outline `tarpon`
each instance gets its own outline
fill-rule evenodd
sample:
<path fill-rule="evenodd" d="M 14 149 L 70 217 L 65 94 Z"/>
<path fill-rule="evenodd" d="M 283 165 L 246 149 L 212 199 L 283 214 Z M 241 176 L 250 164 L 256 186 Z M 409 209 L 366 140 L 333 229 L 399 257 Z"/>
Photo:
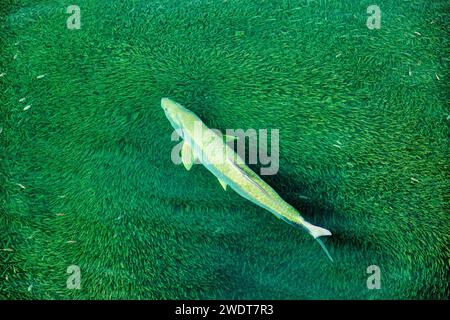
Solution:
<path fill-rule="evenodd" d="M 170 123 L 183 140 L 181 151 L 181 160 L 186 169 L 190 170 L 194 162 L 202 163 L 219 181 L 224 190 L 229 186 L 244 198 L 269 211 L 277 217 L 294 226 L 304 228 L 313 238 L 318 241 L 330 260 L 332 259 L 328 251 L 319 237 L 324 236 L 330 236 L 331 232 L 323 228 L 313 225 L 305 220 L 295 208 L 283 200 L 276 191 L 272 188 L 245 164 L 241 157 L 227 144 L 222 135 L 207 127 L 198 116 L 178 103 L 168 98 L 162 98 L 161 105 Z"/>

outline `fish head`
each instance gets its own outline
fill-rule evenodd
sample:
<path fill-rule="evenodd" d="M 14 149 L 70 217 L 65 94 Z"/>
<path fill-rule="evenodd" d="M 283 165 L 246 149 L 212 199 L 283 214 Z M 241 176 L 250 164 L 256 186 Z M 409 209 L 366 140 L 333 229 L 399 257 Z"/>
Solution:
<path fill-rule="evenodd" d="M 167 118 L 175 129 L 182 128 L 186 127 L 187 123 L 192 121 L 196 119 L 195 115 L 189 110 L 184 107 L 180 104 L 174 101 L 169 98 L 161 98 L 161 106 L 164 111 Z"/>
<path fill-rule="evenodd" d="M 163 109 L 165 113 L 168 118 L 176 118 L 177 113 L 181 110 L 185 108 L 181 106 L 181 105 L 172 100 L 168 98 L 162 98 L 161 101 L 161 106 Z"/>

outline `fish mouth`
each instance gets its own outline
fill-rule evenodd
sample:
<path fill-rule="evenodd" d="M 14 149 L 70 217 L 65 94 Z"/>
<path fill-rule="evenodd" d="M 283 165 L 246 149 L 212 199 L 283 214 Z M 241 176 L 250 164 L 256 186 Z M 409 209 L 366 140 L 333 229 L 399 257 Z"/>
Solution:
<path fill-rule="evenodd" d="M 168 108 L 167 106 L 170 100 L 171 99 L 163 97 L 161 100 L 161 106 L 166 112 Z"/>

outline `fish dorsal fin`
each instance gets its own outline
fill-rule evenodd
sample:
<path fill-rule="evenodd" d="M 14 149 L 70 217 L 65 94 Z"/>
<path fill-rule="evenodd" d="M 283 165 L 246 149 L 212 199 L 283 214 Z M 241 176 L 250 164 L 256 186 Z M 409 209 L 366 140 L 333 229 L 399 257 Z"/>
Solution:
<path fill-rule="evenodd" d="M 186 141 L 184 141 L 181 151 L 182 162 L 184 166 L 188 171 L 191 169 L 194 162 L 194 156 L 192 150 Z"/>
<path fill-rule="evenodd" d="M 237 155 L 235 160 L 229 160 L 244 173 L 249 176 L 253 178 L 258 177 L 256 178 L 260 178 L 257 174 L 244 163 L 244 160 L 238 156 Z"/>
<path fill-rule="evenodd" d="M 275 198 L 279 197 L 279 195 L 266 183 L 265 183 L 263 179 L 245 164 L 243 160 L 236 155 L 235 159 L 229 159 L 230 162 L 238 168 L 247 179 L 249 179 L 257 185 L 261 190 L 262 191 L 271 196 Z"/>
<path fill-rule="evenodd" d="M 227 186 L 226 182 L 221 179 L 218 178 L 218 180 L 220 183 L 223 189 L 226 191 Z"/>
<path fill-rule="evenodd" d="M 237 136 L 229 135 L 225 135 L 227 134 L 223 135 L 223 138 L 225 142 L 229 142 L 231 141 L 238 140 L 238 137 Z"/>

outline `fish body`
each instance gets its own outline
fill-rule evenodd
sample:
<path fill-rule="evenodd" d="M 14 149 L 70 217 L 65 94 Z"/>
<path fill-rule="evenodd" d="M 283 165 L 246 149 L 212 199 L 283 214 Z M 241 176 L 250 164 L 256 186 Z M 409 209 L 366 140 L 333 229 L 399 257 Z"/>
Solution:
<path fill-rule="evenodd" d="M 303 228 L 316 239 L 325 251 L 328 257 L 332 259 L 319 237 L 331 235 L 331 232 L 325 229 L 311 224 L 302 217 L 297 210 L 281 198 L 281 196 L 244 163 L 243 159 L 224 141 L 224 137 L 206 126 L 198 116 L 178 103 L 168 98 L 162 98 L 161 105 L 169 121 L 183 139 L 182 154 L 182 162 L 188 171 L 194 162 L 200 162 L 217 178 L 224 189 L 228 186 L 244 198 L 269 211 L 277 217 L 294 226 Z"/>

